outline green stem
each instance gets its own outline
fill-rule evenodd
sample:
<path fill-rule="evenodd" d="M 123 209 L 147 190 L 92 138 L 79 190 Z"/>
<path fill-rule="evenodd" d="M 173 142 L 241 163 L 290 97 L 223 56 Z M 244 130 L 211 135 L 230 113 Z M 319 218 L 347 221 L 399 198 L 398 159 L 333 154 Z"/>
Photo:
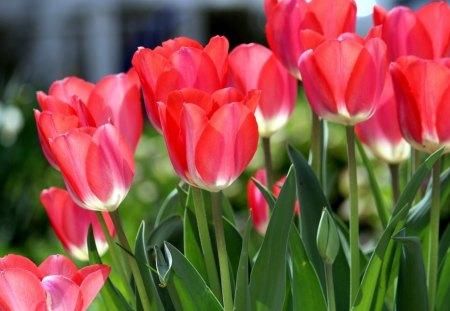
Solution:
<path fill-rule="evenodd" d="M 110 234 L 102 213 L 97 210 L 96 215 L 98 220 L 101 226 L 109 247 L 111 253 L 111 257 L 114 266 L 117 270 L 124 287 L 129 297 L 134 297 L 134 293 L 129 282 L 130 271 L 128 270 L 128 266 L 124 264 L 123 260 L 120 260 L 124 257 L 119 256 L 117 250 L 117 246 L 114 241 Z M 134 303 L 133 299 L 129 300 Z"/>
<path fill-rule="evenodd" d="M 320 162 L 321 156 L 321 127 L 319 117 L 312 110 L 312 118 L 311 137 L 310 164 L 312 168 L 319 180 L 321 179 L 321 166 Z"/>
<path fill-rule="evenodd" d="M 355 147 L 355 141 L 354 126 L 346 126 L 347 142 L 347 150 L 349 173 L 350 195 L 350 269 L 350 305 L 353 305 L 360 285 L 360 281 L 359 234 L 359 223 L 358 219 L 359 215 L 358 209 L 357 178 L 356 166 Z"/>
<path fill-rule="evenodd" d="M 334 287 L 333 278 L 332 264 L 328 264 L 326 263 L 324 264 L 325 270 L 325 274 L 327 297 L 328 307 L 328 311 L 334 311 L 336 310 L 335 297 Z"/>
<path fill-rule="evenodd" d="M 262 139 L 264 158 L 265 167 L 267 182 L 267 188 L 270 189 L 274 183 L 274 179 L 272 161 L 271 151 L 270 142 L 270 137 L 262 137 Z"/>
<path fill-rule="evenodd" d="M 124 232 L 121 219 L 118 210 L 114 210 L 116 211 L 110 212 L 111 217 L 114 224 L 119 241 L 125 252 L 121 252 L 127 259 L 132 272 L 142 305 L 144 311 L 150 311 L 150 303 L 140 271 L 135 258 L 132 254 L 131 248 Z"/>
<path fill-rule="evenodd" d="M 221 194 L 218 192 L 211 192 L 212 206 L 217 248 L 218 252 L 220 272 L 222 289 L 223 300 L 224 304 L 224 311 L 233 311 L 233 301 L 231 284 L 230 279 L 230 275 L 228 261 L 228 257 L 224 232 L 222 215 L 221 204 Z"/>
<path fill-rule="evenodd" d="M 202 247 L 203 254 L 205 257 L 205 263 L 210 287 L 212 291 L 220 301 L 221 294 L 219 278 L 218 277 L 216 264 L 209 231 L 208 226 L 208 222 L 206 213 L 204 203 L 203 197 L 201 189 L 195 187 L 191 187 L 191 192 L 193 197 L 195 212 L 199 234 L 201 247 Z"/>
<path fill-rule="evenodd" d="M 428 282 L 429 310 L 434 310 L 436 293 L 437 281 L 438 260 L 439 238 L 440 210 L 440 182 L 441 160 L 439 158 L 435 164 L 434 164 L 432 172 L 432 203 L 430 215 L 430 227 L 429 250 L 428 273 Z"/>
<path fill-rule="evenodd" d="M 389 168 L 391 177 L 391 185 L 393 197 L 394 206 L 398 199 L 400 194 L 399 177 L 399 164 L 389 164 Z"/>
<path fill-rule="evenodd" d="M 326 192 L 327 194 L 327 186 L 326 188 L 327 182 L 326 177 L 327 169 L 326 165 L 327 163 L 326 159 L 327 155 L 327 142 L 328 130 L 327 121 L 321 119 L 319 124 L 320 128 L 320 181 L 325 194 Z"/>

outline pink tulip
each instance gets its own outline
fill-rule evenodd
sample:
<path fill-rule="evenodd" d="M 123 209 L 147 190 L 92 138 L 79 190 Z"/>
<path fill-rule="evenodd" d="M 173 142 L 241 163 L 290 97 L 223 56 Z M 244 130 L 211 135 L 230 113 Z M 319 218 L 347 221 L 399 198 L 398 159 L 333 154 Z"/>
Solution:
<path fill-rule="evenodd" d="M 258 140 L 258 128 L 254 114 L 259 98 L 259 91 L 251 91 L 245 96 L 235 88 L 225 88 L 210 94 L 199 90 L 187 88 L 170 93 L 167 103 L 161 102 L 159 107 L 160 111 L 162 130 L 171 161 L 177 174 L 185 181 L 197 187 L 212 191 L 218 191 L 227 187 L 242 173 L 256 152 Z"/>
<path fill-rule="evenodd" d="M 413 147 L 419 150 L 431 153 L 435 151 L 441 147 L 445 147 L 445 152 L 450 152 L 450 123 L 447 118 L 450 114 L 450 59 L 439 61 L 425 60 L 412 56 L 400 57 L 395 63 L 391 63 L 391 71 L 397 103 L 398 115 L 400 127 L 404 137 Z"/>
<path fill-rule="evenodd" d="M 281 128 L 288 120 L 294 108 L 297 95 L 297 82 L 282 65 L 271 51 L 263 46 L 258 44 L 242 44 L 235 48 L 229 55 L 229 65 L 231 77 L 234 86 L 243 92 L 247 92 L 253 89 L 261 90 L 261 95 L 259 104 L 255 112 L 260 136 L 265 137 L 269 137 Z"/>
<path fill-rule="evenodd" d="M 11 254 L 4 257 L 0 258 L 0 310 L 10 311 L 8 310 L 64 311 L 68 310 L 81 311 L 86 310 L 100 290 L 108 277 L 111 269 L 107 266 L 98 264 L 89 266 L 78 270 L 76 266 L 67 258 L 61 255 L 54 255 L 49 257 L 38 267 L 28 259 L 18 255 Z"/>
<path fill-rule="evenodd" d="M 108 245 L 99 222 L 98 221 L 95 212 L 79 207 L 71 198 L 67 191 L 57 188 L 52 188 L 41 191 L 41 201 L 47 213 L 53 228 L 56 234 L 66 250 L 74 257 L 80 260 L 89 260 L 87 242 L 87 238 L 89 227 L 92 226 L 98 252 L 101 256 L 107 251 Z M 108 213 L 102 213 L 111 236 L 115 235 L 114 227 L 111 219 Z"/>
<path fill-rule="evenodd" d="M 450 56 L 450 6 L 443 1 L 430 3 L 424 6 L 416 12 L 407 7 L 400 6 L 388 11 L 378 6 L 374 7 L 374 23 L 377 25 L 382 25 L 382 38 L 387 44 L 391 59 L 395 61 L 399 56 L 413 55 L 427 59 L 437 59 L 443 57 Z"/>
<path fill-rule="evenodd" d="M 248 206 L 252 214 L 252 221 L 255 228 L 261 235 L 265 234 L 269 220 L 269 208 L 267 203 L 264 197 L 259 189 L 258 189 L 253 180 L 250 180 L 247 185 L 247 190 Z M 287 177 L 283 177 L 276 182 L 272 187 L 273 195 L 274 193 L 275 198 L 278 198 L 282 187 Z M 253 178 L 260 182 L 263 186 L 267 186 L 267 181 L 266 177 L 265 170 L 261 169 L 254 174 Z M 298 215 L 300 211 L 298 200 L 296 201 L 295 207 L 295 211 Z"/>
<path fill-rule="evenodd" d="M 356 20 L 356 3 L 352 0 L 265 0 L 265 10 L 267 19 L 266 28 L 266 33 L 267 39 L 271 48 L 284 65 L 295 77 L 300 78 L 300 73 L 297 66 L 298 59 L 303 52 L 316 46 L 325 39 L 330 39 L 339 37 L 342 33 L 349 32 L 354 32 Z M 303 32 L 310 33 L 306 36 L 302 35 Z"/>
<path fill-rule="evenodd" d="M 227 82 L 228 52 L 229 45 L 227 39 L 224 37 L 217 36 L 212 38 L 208 44 L 204 47 L 194 40 L 182 37 L 166 41 L 160 46 L 153 50 L 141 47 L 135 52 L 132 61 L 133 66 L 138 74 L 142 85 L 145 103 L 148 117 L 154 128 L 162 133 L 161 123 L 157 104 L 159 101 L 166 102 L 170 92 L 184 88 L 195 88 L 211 94 L 213 92 L 226 86 Z"/>
<path fill-rule="evenodd" d="M 84 128 L 72 130 L 49 141 L 52 154 L 63 176 L 66 187 L 75 203 L 84 208 L 97 211 L 115 211 L 128 193 L 134 174 L 134 162 L 133 155 L 127 143 L 117 129 L 112 124 L 106 124 L 96 128 Z"/>
<path fill-rule="evenodd" d="M 315 113 L 321 117 L 330 121 L 348 125 L 353 125 L 368 119 L 376 110 L 384 83 L 387 69 L 386 47 L 380 38 L 373 38 L 365 41 L 361 38 L 355 38 L 356 35 L 344 36 L 338 39 L 331 39 L 326 41 L 313 50 L 309 50 L 300 56 L 299 69 L 302 75 L 306 95 Z"/>
<path fill-rule="evenodd" d="M 51 86 L 47 95 L 41 91 L 37 92 L 37 99 L 42 110 L 56 115 L 58 120 L 76 117 L 78 120 L 76 127 L 98 127 L 107 123 L 113 123 L 122 134 L 133 151 L 135 150 L 142 132 L 143 124 L 143 119 L 140 98 L 140 87 L 139 80 L 135 72 L 132 68 L 128 73 L 123 73 L 115 75 L 109 75 L 103 78 L 95 85 L 76 77 L 69 77 L 59 81 L 55 81 Z M 48 158 L 48 139 L 53 139 L 59 134 L 65 133 L 68 129 L 60 126 L 57 131 L 52 131 L 52 135 L 48 135 L 48 131 L 43 130 L 39 120 L 35 113 L 36 120 L 38 124 L 38 130 L 42 146 L 44 152 L 50 163 L 55 164 L 53 160 Z"/>
<path fill-rule="evenodd" d="M 397 109 L 392 82 L 390 74 L 387 74 L 383 91 L 379 102 L 379 106 L 377 110 L 371 118 L 355 125 L 355 129 L 356 133 L 359 138 L 371 151 L 377 158 L 388 163 L 393 164 L 399 163 L 407 159 L 410 153 L 410 146 L 403 138 L 399 125 L 397 115 Z"/>

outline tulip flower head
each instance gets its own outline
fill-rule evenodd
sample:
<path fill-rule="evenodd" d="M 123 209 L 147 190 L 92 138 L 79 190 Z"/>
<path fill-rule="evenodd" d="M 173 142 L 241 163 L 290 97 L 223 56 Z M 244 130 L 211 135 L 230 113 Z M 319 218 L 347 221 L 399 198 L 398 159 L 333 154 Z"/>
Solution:
<path fill-rule="evenodd" d="M 111 123 L 95 128 L 86 128 L 76 129 L 57 137 L 49 142 L 52 154 L 63 176 L 66 187 L 76 204 L 87 209 L 97 211 L 115 211 L 128 193 L 134 174 L 134 163 L 133 154 L 125 140 L 116 128 Z"/>
<path fill-rule="evenodd" d="M 71 198 L 67 191 L 57 188 L 52 188 L 42 191 L 41 196 L 41 201 L 47 213 L 53 228 L 56 234 L 66 250 L 75 258 L 86 261 L 89 259 L 87 241 L 89 227 L 92 226 L 97 249 L 101 256 L 108 250 L 108 245 L 99 222 L 98 221 L 95 212 L 79 207 Z M 111 219 L 108 213 L 102 213 L 111 236 L 115 235 L 114 227 Z"/>
<path fill-rule="evenodd" d="M 387 74 L 383 91 L 380 98 L 379 107 L 371 118 L 355 125 L 355 131 L 360 140 L 368 147 L 375 157 L 390 164 L 396 164 L 408 159 L 410 152 L 410 146 L 403 138 L 398 121 L 397 114 L 397 107 L 391 78 L 390 74 Z"/>
<path fill-rule="evenodd" d="M 163 134 L 172 164 L 180 178 L 192 185 L 203 189 L 215 192 L 228 187 L 244 170 L 256 152 L 258 140 L 258 126 L 254 114 L 259 98 L 259 91 L 252 91 L 245 95 L 233 88 L 227 88 L 219 90 L 211 94 L 195 89 L 186 88 L 179 91 L 175 91 L 170 94 L 166 103 L 160 101 L 159 108 Z"/>
<path fill-rule="evenodd" d="M 227 38 L 217 36 L 210 39 L 208 44 L 204 47 L 198 42 L 188 38 L 182 37 L 166 41 L 160 46 L 152 50 L 147 48 L 139 47 L 133 56 L 132 63 L 138 74 L 143 88 L 144 100 L 148 117 L 152 125 L 157 131 L 162 132 L 162 129 L 158 107 L 158 102 L 166 102 L 170 92 L 184 88 L 195 88 L 211 94 L 215 91 L 225 87 L 227 83 L 228 53 L 229 44 Z"/>
<path fill-rule="evenodd" d="M 399 57 L 396 62 L 391 64 L 391 71 L 397 102 L 398 115 L 400 127 L 404 137 L 413 147 L 419 150 L 431 153 L 445 146 L 445 152 L 450 152 L 450 124 L 447 119 L 450 114 L 450 59 L 440 61 L 426 60 L 411 56 Z"/>
<path fill-rule="evenodd" d="M 88 266 L 79 270 L 69 259 L 61 255 L 54 255 L 49 257 L 38 267 L 26 257 L 11 254 L 4 257 L 0 258 L 0 310 L 35 310 L 39 311 L 54 310 L 66 310 L 83 311 L 87 309 L 94 299 L 102 287 L 109 275 L 111 268 L 100 264 Z"/>
<path fill-rule="evenodd" d="M 230 74 L 233 85 L 242 91 L 247 92 L 253 89 L 261 90 L 260 102 L 255 112 L 260 136 L 265 137 L 269 137 L 280 129 L 288 120 L 293 110 L 296 101 L 297 93 L 297 82 L 282 65 L 271 51 L 263 46 L 258 44 L 242 44 L 235 48 L 229 55 L 229 62 Z"/>
<path fill-rule="evenodd" d="M 430 3 L 422 7 L 416 12 L 407 7 L 399 6 L 387 11 L 381 7 L 377 6 L 374 7 L 374 23 L 377 25 L 382 25 L 382 39 L 387 43 L 390 59 L 394 61 L 401 56 L 414 55 L 421 58 L 430 59 L 435 59 L 450 56 L 450 6 L 445 1 L 439 1 Z"/>
<path fill-rule="evenodd" d="M 317 115 L 329 121 L 349 125 L 353 125 L 368 119 L 376 110 L 384 83 L 387 70 L 386 47 L 380 38 L 369 39 L 365 41 L 355 35 L 349 36 L 344 36 L 338 39 L 327 40 L 313 50 L 308 50 L 300 57 L 298 66 L 302 75 L 306 95 L 313 109 Z"/>
<path fill-rule="evenodd" d="M 265 0 L 265 11 L 267 19 L 266 28 L 266 34 L 269 45 L 272 50 L 285 66 L 295 77 L 300 78 L 300 73 L 297 66 L 298 59 L 303 52 L 316 46 L 325 39 L 338 38 L 342 33 L 349 32 L 354 32 L 356 23 L 356 3 L 352 0 Z M 301 34 L 307 32 L 306 36 Z"/>

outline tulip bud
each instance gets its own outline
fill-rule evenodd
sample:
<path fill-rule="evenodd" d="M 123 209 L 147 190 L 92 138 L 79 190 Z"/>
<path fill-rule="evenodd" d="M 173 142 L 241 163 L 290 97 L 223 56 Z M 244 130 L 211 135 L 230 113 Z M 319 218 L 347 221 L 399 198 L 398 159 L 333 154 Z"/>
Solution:
<path fill-rule="evenodd" d="M 325 264 L 333 264 L 334 261 L 338 253 L 340 246 L 339 238 L 337 229 L 333 219 L 329 213 L 326 208 L 323 208 L 321 218 L 319 223 L 316 241 L 319 253 L 323 260 Z"/>

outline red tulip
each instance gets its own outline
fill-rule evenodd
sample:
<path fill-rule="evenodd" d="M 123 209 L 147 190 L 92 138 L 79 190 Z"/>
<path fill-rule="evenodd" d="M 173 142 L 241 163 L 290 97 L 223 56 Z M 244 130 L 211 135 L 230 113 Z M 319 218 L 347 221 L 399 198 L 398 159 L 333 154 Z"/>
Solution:
<path fill-rule="evenodd" d="M 330 121 L 350 125 L 366 120 L 375 112 L 383 86 L 387 70 L 386 47 L 380 38 L 368 39 L 365 43 L 362 38 L 356 39 L 353 35 L 335 39 L 330 39 L 319 45 L 316 49 L 307 51 L 299 59 L 299 69 L 302 75 L 306 95 L 315 113 L 321 117 Z"/>
<path fill-rule="evenodd" d="M 227 187 L 241 174 L 256 152 L 258 140 L 258 128 L 254 114 L 259 98 L 259 91 L 251 91 L 245 96 L 234 88 L 225 88 L 211 94 L 195 89 L 184 89 L 170 93 L 166 104 L 161 102 L 159 107 L 160 111 L 162 129 L 171 161 L 177 174 L 185 181 L 197 187 L 212 191 L 218 191 Z"/>
<path fill-rule="evenodd" d="M 212 38 L 204 48 L 197 41 L 182 37 L 166 41 L 160 46 L 153 50 L 140 47 L 135 53 L 132 60 L 132 64 L 138 74 L 141 81 L 147 113 L 150 121 L 155 129 L 161 132 L 161 123 L 157 104 L 159 101 L 166 102 L 170 92 L 184 88 L 195 88 L 206 92 L 211 93 L 226 86 L 227 80 L 228 52 L 229 45 L 226 38 L 217 36 Z"/>
<path fill-rule="evenodd" d="M 82 311 L 86 310 L 102 287 L 110 272 L 110 267 L 98 264 L 89 266 L 78 270 L 76 266 L 67 258 L 61 255 L 54 255 L 49 257 L 38 267 L 27 258 L 17 255 L 10 254 L 4 257 L 0 258 L 0 310 L 38 310 L 36 311 L 57 310 L 63 311 L 67 310 Z"/>
<path fill-rule="evenodd" d="M 427 59 L 435 59 L 443 57 L 450 56 L 450 6 L 443 1 L 428 3 L 416 12 L 407 7 L 400 6 L 388 11 L 378 6 L 374 7 L 374 23 L 377 25 L 383 25 L 382 30 L 382 38 L 387 44 L 391 59 L 394 60 L 401 56 L 412 55 Z"/>
<path fill-rule="evenodd" d="M 379 102 L 379 106 L 373 116 L 369 119 L 360 123 L 356 124 L 355 129 L 356 133 L 359 138 L 372 152 L 378 159 L 392 164 L 399 163 L 405 160 L 409 157 L 410 147 L 408 143 L 404 140 L 398 123 L 396 102 L 390 74 L 387 74 L 383 91 Z"/>
<path fill-rule="evenodd" d="M 51 135 L 48 130 L 50 126 L 47 122 L 43 127 L 40 123 L 39 114 L 35 115 L 42 147 L 50 163 L 55 164 L 53 160 L 48 155 L 48 139 L 53 139 L 58 135 L 67 132 L 68 128 L 61 119 L 72 119 L 70 128 L 77 127 L 98 127 L 107 123 L 112 123 L 123 135 L 130 147 L 134 151 L 141 135 L 143 126 L 143 119 L 140 100 L 140 85 L 136 72 L 132 69 L 127 73 L 106 76 L 95 85 L 75 77 L 69 77 L 59 81 L 55 81 L 51 86 L 47 95 L 41 91 L 37 92 L 37 99 L 42 110 L 53 114 L 60 125 L 53 129 Z M 75 116 L 79 122 L 73 121 Z"/>
<path fill-rule="evenodd" d="M 96 128 L 84 128 L 72 130 L 49 141 L 52 154 L 63 176 L 65 184 L 74 201 L 80 206 L 87 209 L 99 211 L 114 211 L 125 197 L 130 187 L 134 174 L 134 162 L 133 155 L 128 145 L 114 126 L 109 123 Z"/>
<path fill-rule="evenodd" d="M 259 189 L 258 189 L 253 180 L 250 180 L 247 185 L 247 191 L 248 205 L 250 210 L 252 214 L 252 218 L 253 224 L 255 228 L 261 235 L 265 234 L 269 220 L 269 208 L 267 203 L 264 197 Z M 272 187 L 273 195 L 277 198 L 286 179 L 286 177 L 283 177 L 276 182 Z M 255 174 L 253 177 L 264 186 L 267 186 L 267 181 L 265 171 L 266 170 L 260 169 Z M 300 202 L 296 201 L 295 208 L 295 212 L 299 215 L 299 203 Z"/>
<path fill-rule="evenodd" d="M 261 95 L 259 104 L 255 112 L 255 116 L 258 123 L 259 134 L 263 137 L 268 137 L 280 129 L 288 120 L 293 110 L 296 101 L 297 91 L 297 82 L 282 65 L 271 51 L 263 46 L 258 44 L 242 44 L 235 48 L 229 55 L 229 63 L 231 79 L 235 87 L 245 92 L 255 89 L 261 90 Z"/>
<path fill-rule="evenodd" d="M 87 238 L 89 227 L 92 226 L 98 252 L 101 256 L 107 251 L 108 245 L 99 222 L 98 221 L 95 212 L 79 207 L 71 198 L 67 191 L 57 188 L 50 188 L 41 192 L 41 201 L 48 215 L 53 228 L 56 234 L 66 250 L 74 257 L 80 260 L 89 260 L 87 242 Z M 114 227 L 111 219 L 108 213 L 102 213 L 111 236 L 115 235 Z"/>
<path fill-rule="evenodd" d="M 404 137 L 411 145 L 417 149 L 431 153 L 435 151 L 441 147 L 445 147 L 446 152 L 450 152 L 450 122 L 447 121 L 450 114 L 450 59 L 441 61 L 425 60 L 412 56 L 400 57 L 395 63 L 391 63 L 391 71 L 397 103 L 399 123 Z"/>
<path fill-rule="evenodd" d="M 303 52 L 316 46 L 324 39 L 330 39 L 339 37 L 343 32 L 354 32 L 356 20 L 356 3 L 352 0 L 265 0 L 265 8 L 267 20 L 266 29 L 266 33 L 267 39 L 271 48 L 287 69 L 295 76 L 300 79 L 300 73 L 297 66 L 298 59 Z M 306 36 L 301 35 L 302 32 L 311 33 Z"/>

